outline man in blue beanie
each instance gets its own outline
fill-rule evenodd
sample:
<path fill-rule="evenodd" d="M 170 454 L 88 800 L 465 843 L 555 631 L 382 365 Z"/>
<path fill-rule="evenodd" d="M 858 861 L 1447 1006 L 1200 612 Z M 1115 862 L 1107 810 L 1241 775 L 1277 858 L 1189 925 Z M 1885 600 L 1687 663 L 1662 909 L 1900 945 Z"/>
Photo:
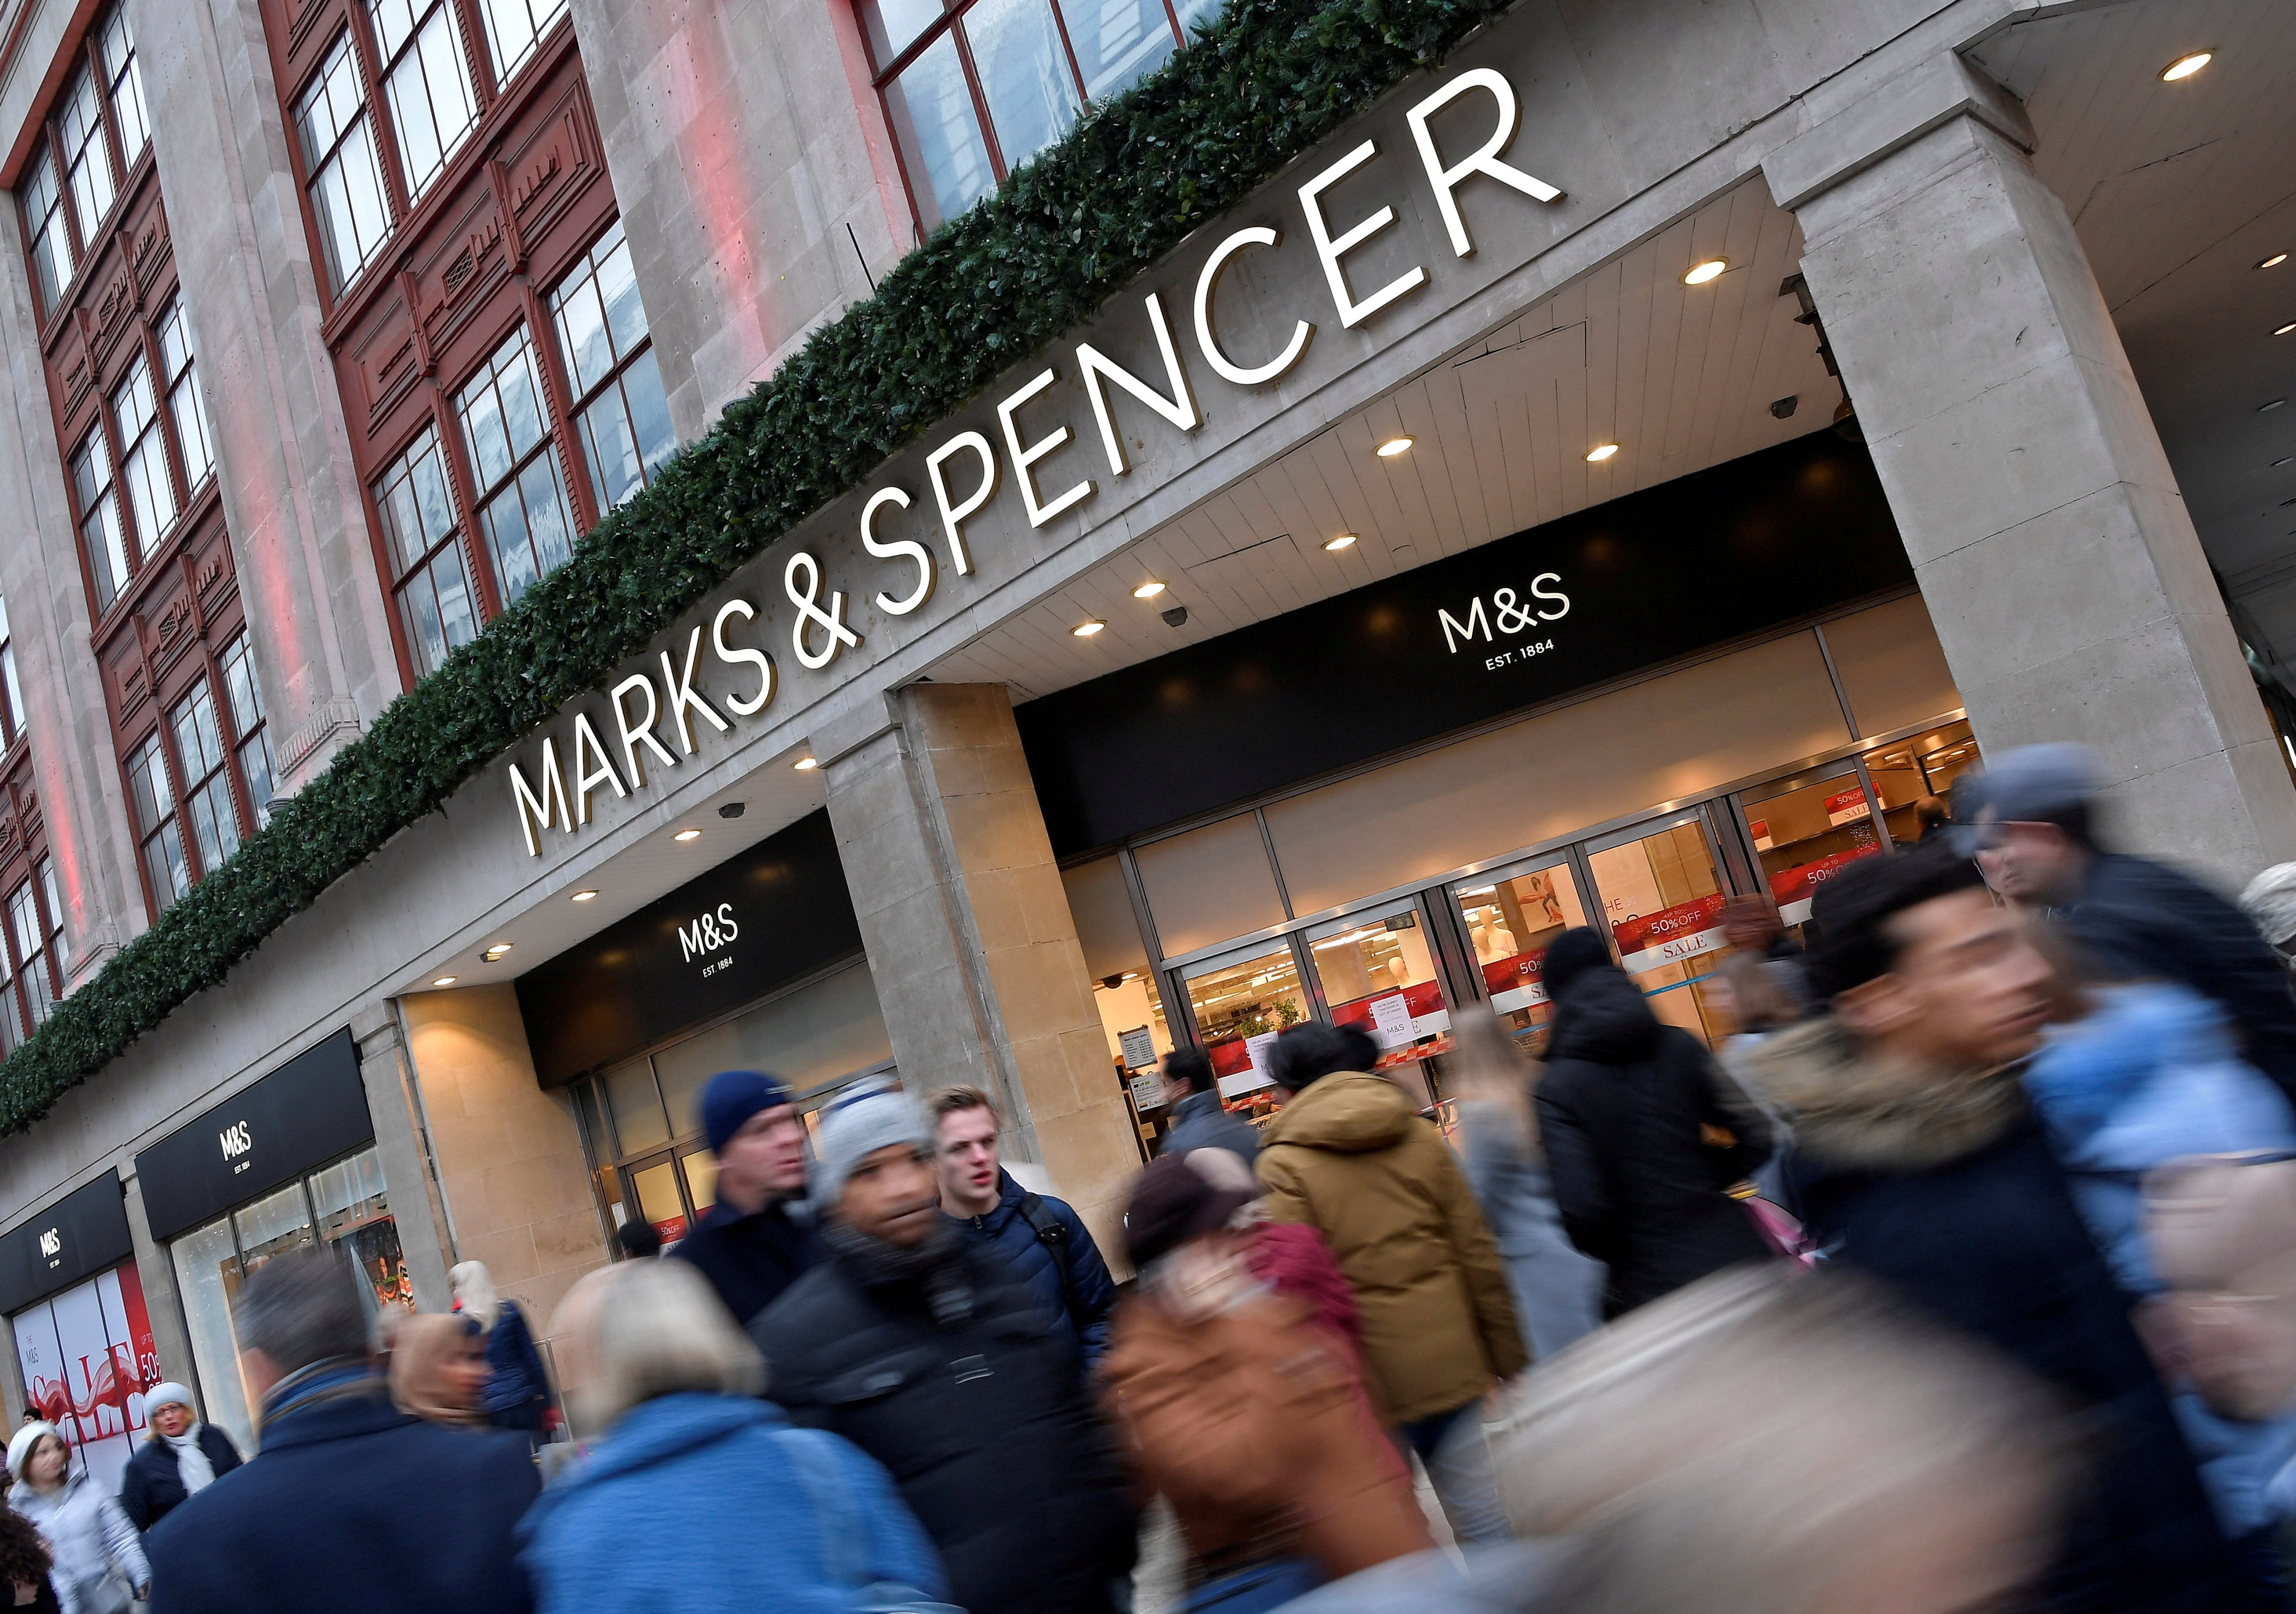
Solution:
<path fill-rule="evenodd" d="M 717 1165 L 716 1203 L 668 1254 L 699 1267 L 739 1323 L 746 1327 L 816 1262 L 819 1249 L 809 1207 L 806 1204 L 806 1130 L 783 1083 L 770 1074 L 732 1069 L 713 1075 L 699 1098 L 699 1116 Z"/>

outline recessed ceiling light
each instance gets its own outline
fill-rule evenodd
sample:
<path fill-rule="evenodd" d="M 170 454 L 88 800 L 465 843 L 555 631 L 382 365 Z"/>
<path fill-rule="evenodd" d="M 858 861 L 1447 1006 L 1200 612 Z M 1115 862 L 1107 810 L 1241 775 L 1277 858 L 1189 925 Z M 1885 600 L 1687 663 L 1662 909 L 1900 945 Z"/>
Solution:
<path fill-rule="evenodd" d="M 2276 328 L 2272 334 L 2277 336 L 2284 335 L 2296 332 L 2296 322 L 2292 322 Z"/>
<path fill-rule="evenodd" d="M 810 754 L 798 759 L 793 763 L 794 770 L 802 771 L 816 770 L 820 765 L 817 759 Z"/>
<path fill-rule="evenodd" d="M 1375 451 L 1380 457 L 1394 457 L 1409 450 L 1414 442 L 1412 437 L 1405 435 L 1392 438 L 1380 444 Z"/>
<path fill-rule="evenodd" d="M 1152 579 L 1144 581 L 1135 588 L 1132 592 L 1134 597 L 1143 599 L 1151 598 L 1166 591 L 1167 584 L 1160 581 Z"/>
<path fill-rule="evenodd" d="M 2268 268 L 2278 266 L 2287 260 L 2289 255 L 2285 251 L 2270 256 L 2255 266 L 2259 269 Z"/>
<path fill-rule="evenodd" d="M 1103 630 L 1106 626 L 1104 620 L 1094 619 L 1078 625 L 1071 630 L 1073 636 L 1080 638 L 1089 638 Z"/>
<path fill-rule="evenodd" d="M 1683 276 L 1684 284 L 1693 285 L 1702 285 L 1719 277 L 1729 268 L 1726 259 L 1717 258 L 1700 262 L 1689 269 Z"/>
<path fill-rule="evenodd" d="M 2268 412 L 2284 406 L 2286 401 L 2285 398 L 2275 399 L 2259 406 L 2258 412 Z"/>
<path fill-rule="evenodd" d="M 700 828 L 689 828 L 677 831 L 674 836 L 674 840 L 680 843 L 686 843 L 699 838 L 702 833 Z"/>
<path fill-rule="evenodd" d="M 435 987 L 445 987 L 452 985 L 457 981 L 458 977 L 451 974 L 435 978 L 431 984 Z"/>
<path fill-rule="evenodd" d="M 583 889 L 571 893 L 570 900 L 577 902 L 582 902 L 594 900 L 600 894 L 597 889 Z"/>
<path fill-rule="evenodd" d="M 1604 443 L 1596 446 L 1588 451 L 1585 457 L 1589 463 L 1602 463 L 1614 457 L 1620 450 L 1620 445 L 1613 443 Z"/>
<path fill-rule="evenodd" d="M 2270 468 L 2278 468 L 2292 464 L 2296 464 L 2296 457 L 2284 457 L 2271 462 Z"/>
<path fill-rule="evenodd" d="M 481 955 L 482 961 L 490 963 L 497 960 L 511 950 L 512 943 L 505 942 L 494 944 L 486 949 Z"/>
<path fill-rule="evenodd" d="M 2183 55 L 2164 69 L 2160 76 L 2163 81 L 2177 82 L 2192 77 L 2210 64 L 2213 58 L 2214 50 L 2202 50 Z"/>
<path fill-rule="evenodd" d="M 1341 532 L 1325 540 L 1323 547 L 1326 551 L 1336 552 L 1350 547 L 1357 541 L 1357 534 L 1351 532 Z"/>

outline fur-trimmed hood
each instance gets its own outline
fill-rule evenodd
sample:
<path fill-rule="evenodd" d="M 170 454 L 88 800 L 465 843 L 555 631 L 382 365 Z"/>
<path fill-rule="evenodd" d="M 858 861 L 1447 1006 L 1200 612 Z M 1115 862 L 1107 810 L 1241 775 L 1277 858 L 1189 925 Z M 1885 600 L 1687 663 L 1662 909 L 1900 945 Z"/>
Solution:
<path fill-rule="evenodd" d="M 1749 1053 L 1743 1068 L 1765 1100 L 1786 1115 L 1798 1150 L 1830 1170 L 1908 1173 L 1934 1168 L 1972 1155 L 2007 1134 L 2029 1113 L 2017 1065 L 1976 1074 L 1950 1075 L 1870 1053 L 1829 1016 L 1782 1031 Z"/>

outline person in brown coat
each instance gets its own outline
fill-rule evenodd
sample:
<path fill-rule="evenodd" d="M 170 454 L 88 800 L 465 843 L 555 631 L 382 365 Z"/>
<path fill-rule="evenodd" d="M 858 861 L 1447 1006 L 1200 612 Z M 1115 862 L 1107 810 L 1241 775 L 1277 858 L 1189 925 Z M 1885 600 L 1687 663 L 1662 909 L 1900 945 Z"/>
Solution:
<path fill-rule="evenodd" d="M 1172 1503 L 1190 1549 L 1190 1614 L 1254 1614 L 1316 1585 L 1433 1545 L 1402 1460 L 1380 1433 L 1347 1355 L 1300 1301 L 1273 1291 L 1252 1272 L 1250 1229 L 1234 1223 L 1257 1196 L 1250 1187 L 1222 1186 L 1177 1155 L 1154 1161 L 1136 1184 L 1126 1221 L 1128 1250 L 1142 1279 L 1117 1312 L 1111 1346 L 1102 1364 L 1110 1407 L 1133 1445 L 1141 1475 Z"/>
<path fill-rule="evenodd" d="M 1421 1118 L 1400 1087 L 1371 1072 L 1377 1048 L 1355 1028 L 1311 1023 L 1284 1032 L 1269 1050 L 1271 1075 L 1289 1097 L 1266 1137 L 1257 1169 L 1271 1220 L 1309 1223 L 1320 1231 L 1357 1293 L 1366 1373 L 1375 1400 L 1393 1420 L 1397 1434 L 1424 1462 L 1456 1538 L 1464 1543 L 1507 1536 L 1481 1437 L 1480 1410 L 1487 1393 L 1526 1367 L 1528 1357 L 1510 1294 L 1508 1275 L 1465 1177 L 1436 1127 Z"/>

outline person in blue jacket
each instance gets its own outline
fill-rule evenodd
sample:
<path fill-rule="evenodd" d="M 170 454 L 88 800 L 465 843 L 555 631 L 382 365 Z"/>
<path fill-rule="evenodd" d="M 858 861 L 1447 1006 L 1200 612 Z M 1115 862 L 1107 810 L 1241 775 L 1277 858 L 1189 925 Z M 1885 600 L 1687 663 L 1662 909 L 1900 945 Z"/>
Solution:
<path fill-rule="evenodd" d="M 793 1428 L 776 1405 L 756 1397 L 766 1386 L 766 1364 L 697 1269 L 683 1262 L 627 1261 L 590 1274 L 570 1289 L 553 1322 L 570 1419 L 590 1445 L 586 1456 L 539 1497 L 520 1526 L 521 1560 L 533 1586 L 537 1614 L 674 1607 L 686 1614 L 744 1614 L 765 1606 L 789 1614 L 849 1614 L 861 1607 L 947 1611 L 944 1566 L 882 1466 L 834 1433 Z"/>
<path fill-rule="evenodd" d="M 454 1310 L 475 1321 L 485 1334 L 485 1356 L 490 1371 L 480 1403 L 489 1423 L 496 1428 L 520 1430 L 538 1437 L 547 1425 L 553 1404 L 552 1388 L 523 1311 L 515 1300 L 498 1296 L 488 1269 L 481 1262 L 468 1259 L 455 1265 L 449 1272 Z"/>
<path fill-rule="evenodd" d="M 2296 1153 L 2296 1115 L 2274 1083 L 2238 1058 L 2226 1014 L 2207 1000 L 2176 984 L 2159 982 L 2101 987 L 2079 998 L 2080 1017 L 2053 1028 L 2025 1073 L 2025 1086 L 2072 1189 L 2076 1204 L 2123 1289 L 2142 1300 L 2164 1289 L 2150 1258 L 2144 1224 L 2144 1176 L 2172 1160 L 2197 1155 Z M 2172 1404 L 2226 1534 L 2269 1559 L 2271 1533 L 2281 1521 L 2266 1488 L 2296 1453 L 2296 1408 L 2273 1420 L 2251 1421 L 2215 1413 L 2191 1388 L 2171 1383 Z"/>
<path fill-rule="evenodd" d="M 1023 1189 L 1001 1165 L 998 1145 L 1001 1120 L 988 1096 L 977 1087 L 958 1085 L 938 1089 L 927 1101 L 935 1129 L 934 1163 L 943 1213 L 957 1224 L 961 1236 L 1000 1256 L 1029 1290 L 1062 1318 L 1079 1351 L 1081 1366 L 1088 1371 L 1108 1347 L 1116 1290 L 1104 1260 L 1083 1221 L 1067 1202 Z"/>

